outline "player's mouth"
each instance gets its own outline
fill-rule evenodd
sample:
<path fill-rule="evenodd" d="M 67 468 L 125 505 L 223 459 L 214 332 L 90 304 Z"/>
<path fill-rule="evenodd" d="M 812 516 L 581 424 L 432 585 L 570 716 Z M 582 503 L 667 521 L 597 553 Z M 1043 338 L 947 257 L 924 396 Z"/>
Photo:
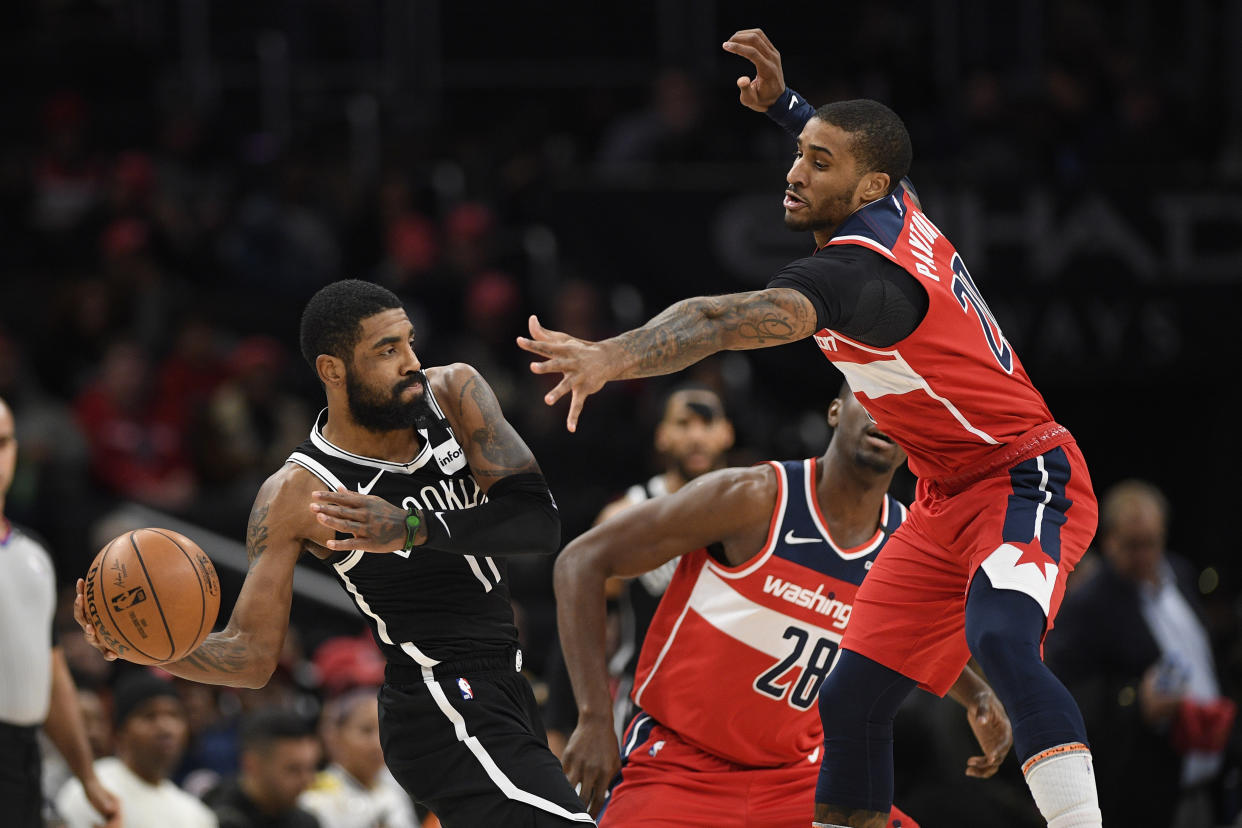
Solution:
<path fill-rule="evenodd" d="M 408 381 L 397 386 L 395 393 L 398 396 L 402 395 L 405 391 L 412 388 L 417 390 L 415 396 L 421 396 L 424 389 L 423 381 L 419 378 L 415 377 Z"/>
<path fill-rule="evenodd" d="M 807 206 L 807 202 L 791 190 L 786 190 L 783 205 L 786 210 L 797 210 Z"/>
<path fill-rule="evenodd" d="M 864 435 L 871 441 L 883 447 L 890 447 L 896 445 L 892 439 L 877 429 L 869 428 L 864 431 Z"/>

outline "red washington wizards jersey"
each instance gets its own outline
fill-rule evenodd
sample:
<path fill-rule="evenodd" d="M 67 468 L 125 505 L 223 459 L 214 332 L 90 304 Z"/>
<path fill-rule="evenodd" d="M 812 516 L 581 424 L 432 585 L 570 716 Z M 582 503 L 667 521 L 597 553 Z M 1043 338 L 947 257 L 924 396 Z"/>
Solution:
<path fill-rule="evenodd" d="M 724 759 L 747 767 L 772 767 L 817 760 L 823 733 L 816 707 L 819 689 L 832 665 L 851 613 L 855 592 L 887 538 L 905 518 L 905 508 L 890 496 L 885 498 L 876 535 L 859 547 L 841 550 L 831 538 L 816 499 L 817 460 L 770 463 L 778 478 L 778 497 L 765 544 L 757 556 L 736 568 L 720 564 L 704 548 L 683 556 L 647 632 L 635 677 L 634 701 L 643 711 L 693 744 Z"/>
<path fill-rule="evenodd" d="M 1028 431 L 1053 421 L 1050 413 L 1000 329 L 955 248 L 902 190 L 859 209 L 843 223 L 828 245 L 855 244 L 874 250 L 903 267 L 921 283 L 930 298 L 926 316 L 911 334 L 888 349 L 867 346 L 826 328 L 813 337 L 826 357 L 843 372 L 857 398 L 879 427 L 908 453 L 910 469 L 920 478 L 944 478 L 977 464 L 997 446 L 1008 444 Z"/>

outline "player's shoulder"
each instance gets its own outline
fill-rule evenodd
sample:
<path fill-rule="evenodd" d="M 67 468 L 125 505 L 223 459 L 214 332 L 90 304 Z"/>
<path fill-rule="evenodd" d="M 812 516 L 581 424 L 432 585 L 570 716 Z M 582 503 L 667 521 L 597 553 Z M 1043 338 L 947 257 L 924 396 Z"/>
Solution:
<path fill-rule="evenodd" d="M 730 467 L 709 472 L 691 481 L 677 492 L 684 498 L 707 498 L 719 503 L 724 509 L 755 503 L 765 503 L 775 498 L 778 488 L 777 472 L 770 463 L 760 463 L 750 466 Z"/>
<path fill-rule="evenodd" d="M 263 522 L 270 524 L 279 522 L 288 526 L 294 535 L 302 535 L 317 529 L 318 525 L 309 508 L 313 492 L 330 488 L 313 473 L 295 462 L 287 461 L 284 465 L 266 479 L 257 492 L 251 514 L 252 523 L 261 514 Z"/>
<path fill-rule="evenodd" d="M 424 372 L 431 389 L 438 399 L 444 394 L 457 394 L 471 382 L 480 382 L 486 385 L 486 381 L 475 367 L 465 362 L 456 362 L 444 365 L 426 368 Z"/>

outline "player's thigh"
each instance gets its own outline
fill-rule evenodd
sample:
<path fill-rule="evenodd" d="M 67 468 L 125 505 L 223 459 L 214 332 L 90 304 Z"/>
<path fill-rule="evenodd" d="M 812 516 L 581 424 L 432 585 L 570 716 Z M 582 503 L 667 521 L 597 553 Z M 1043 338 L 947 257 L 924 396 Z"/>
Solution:
<path fill-rule="evenodd" d="M 524 698 L 530 692 L 522 676 L 471 677 L 468 694 L 451 681 L 384 686 L 381 692 L 381 737 L 389 769 L 411 796 L 434 811 L 445 826 L 545 824 L 538 812 L 549 814 L 552 824 L 590 823 L 583 806 L 529 715 L 533 700 Z"/>
<path fill-rule="evenodd" d="M 966 558 L 944 548 L 912 525 L 913 516 L 888 539 L 857 593 L 842 646 L 910 678 L 934 692 L 943 693 L 956 678 L 968 658 L 964 636 L 964 602 L 967 580 Z"/>
<path fill-rule="evenodd" d="M 815 791 L 820 764 L 808 762 L 804 766 L 748 771 L 748 817 L 745 823 L 746 828 L 806 828 L 813 820 Z"/>
<path fill-rule="evenodd" d="M 972 578 L 976 570 L 983 570 L 994 587 L 1022 592 L 1037 602 L 1048 619 L 1054 619 L 1064 592 L 1067 577 L 1081 559 L 1095 533 L 1098 515 L 1095 497 L 1086 467 L 1075 444 L 1070 443 L 1015 465 L 1007 474 L 983 480 L 956 498 L 955 510 L 972 513 L 970 521 L 963 521 L 962 539 L 970 548 Z"/>
<path fill-rule="evenodd" d="M 704 775 L 681 774 L 645 775 L 626 780 L 624 772 L 621 783 L 614 787 L 599 821 L 600 828 L 626 828 L 630 826 L 649 826 L 659 828 L 746 828 L 746 802 L 735 779 L 731 782 L 728 775 L 715 773 Z"/>

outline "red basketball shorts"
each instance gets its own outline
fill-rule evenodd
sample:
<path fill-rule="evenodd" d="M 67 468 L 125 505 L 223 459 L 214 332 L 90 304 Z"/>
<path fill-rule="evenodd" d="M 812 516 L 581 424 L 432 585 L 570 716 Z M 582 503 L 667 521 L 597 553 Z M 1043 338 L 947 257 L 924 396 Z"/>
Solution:
<path fill-rule="evenodd" d="M 640 713 L 625 735 L 622 771 L 598 820 L 599 828 L 622 828 L 630 825 L 651 828 L 805 828 L 813 821 L 815 788 L 819 772 L 819 761 L 803 761 L 794 765 L 771 768 L 750 768 L 731 763 L 683 741 L 676 733 Z M 888 828 L 917 828 L 917 823 L 894 807 Z"/>
<path fill-rule="evenodd" d="M 1064 594 L 1066 578 L 1087 549 L 1097 526 L 1097 505 L 1083 457 L 1072 440 L 989 475 L 955 492 L 933 482 L 919 481 L 916 500 L 907 519 L 886 543 L 856 595 L 853 612 L 841 645 L 915 680 L 925 689 L 943 696 L 956 680 L 970 656 L 964 633 L 965 603 L 971 579 L 981 568 L 995 587 L 1020 591 L 1039 603 L 1048 619 L 1045 632 L 1050 629 Z"/>

